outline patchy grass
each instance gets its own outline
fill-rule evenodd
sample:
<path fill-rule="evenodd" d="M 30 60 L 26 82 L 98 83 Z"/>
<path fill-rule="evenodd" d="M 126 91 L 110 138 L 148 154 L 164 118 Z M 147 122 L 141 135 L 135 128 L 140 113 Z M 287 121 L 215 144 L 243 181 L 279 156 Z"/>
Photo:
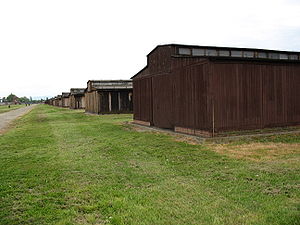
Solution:
<path fill-rule="evenodd" d="M 0 113 L 4 113 L 9 111 L 17 109 L 26 106 L 22 104 L 23 105 L 10 105 L 10 107 L 9 109 L 8 105 L 1 105 L 0 108 Z"/>
<path fill-rule="evenodd" d="M 299 136 L 282 136 L 267 140 L 263 139 L 231 142 L 222 147 L 218 144 L 193 145 L 183 142 L 174 141 L 174 137 L 157 133 L 139 132 L 127 128 L 123 123 L 132 119 L 132 115 L 110 115 L 96 116 L 86 115 L 81 111 L 56 108 L 41 104 L 15 123 L 15 127 L 0 137 L 1 152 L 0 157 L 0 224 L 174 224 L 300 224 L 300 183 Z M 262 150 L 263 154 L 253 161 L 252 156 L 243 156 L 248 150 L 256 154 Z M 281 152 L 269 159 L 268 152 L 269 148 Z M 244 152 L 241 157 L 236 157 L 234 152 L 229 151 Z M 288 149 L 286 154 L 281 154 L 284 149 Z"/>
<path fill-rule="evenodd" d="M 252 143 L 236 145 L 230 144 L 216 144 L 211 146 L 211 149 L 218 153 L 227 155 L 233 158 L 242 159 L 252 160 L 257 161 L 266 161 L 283 159 L 287 160 L 289 158 L 297 158 L 297 160 L 300 160 L 300 143 L 294 143 L 290 144 L 284 143 L 275 143 L 271 142 L 269 143 Z"/>
<path fill-rule="evenodd" d="M 216 134 L 217 137 L 228 137 L 232 136 L 251 135 L 268 134 L 277 133 L 281 133 L 288 132 L 299 131 L 300 127 L 299 125 L 297 126 L 278 127 L 259 129 L 243 130 L 235 131 L 221 132 Z"/>

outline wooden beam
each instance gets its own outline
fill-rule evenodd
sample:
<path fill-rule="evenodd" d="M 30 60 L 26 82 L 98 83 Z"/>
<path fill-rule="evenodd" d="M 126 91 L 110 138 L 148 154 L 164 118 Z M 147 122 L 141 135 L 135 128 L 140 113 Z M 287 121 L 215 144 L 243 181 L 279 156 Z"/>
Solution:
<path fill-rule="evenodd" d="M 109 92 L 109 109 L 110 113 L 112 109 L 111 100 L 111 92 Z"/>
<path fill-rule="evenodd" d="M 120 112 L 121 110 L 121 99 L 120 92 L 118 92 L 118 108 Z"/>

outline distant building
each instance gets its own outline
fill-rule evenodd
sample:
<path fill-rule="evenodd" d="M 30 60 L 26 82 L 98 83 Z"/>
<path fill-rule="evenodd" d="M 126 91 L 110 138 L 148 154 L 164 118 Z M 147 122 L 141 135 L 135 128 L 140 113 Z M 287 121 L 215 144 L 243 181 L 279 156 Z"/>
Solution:
<path fill-rule="evenodd" d="M 85 104 L 86 102 L 85 110 L 86 112 L 99 114 L 114 113 L 131 113 L 133 109 L 133 101 L 132 96 L 133 98 L 132 81 L 130 80 L 89 80 L 87 83 L 87 89 L 85 95 Z"/>
<path fill-rule="evenodd" d="M 16 104 L 21 104 L 21 102 L 20 102 L 18 97 L 17 96 L 13 96 L 13 104 L 18 105 Z"/>
<path fill-rule="evenodd" d="M 62 107 L 69 107 L 70 106 L 69 99 L 70 93 L 68 92 L 62 92 L 61 98 L 62 102 Z"/>
<path fill-rule="evenodd" d="M 73 109 L 84 109 L 85 107 L 85 88 L 71 88 L 70 91 L 70 108 Z"/>
<path fill-rule="evenodd" d="M 62 95 L 57 95 L 55 99 L 55 106 L 62 107 Z"/>

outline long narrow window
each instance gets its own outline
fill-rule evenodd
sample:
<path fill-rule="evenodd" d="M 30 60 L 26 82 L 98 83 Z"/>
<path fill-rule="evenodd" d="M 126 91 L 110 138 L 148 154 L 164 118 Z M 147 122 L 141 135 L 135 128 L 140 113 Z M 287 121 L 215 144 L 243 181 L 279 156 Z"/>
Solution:
<path fill-rule="evenodd" d="M 231 56 L 234 57 L 242 57 L 242 51 L 238 51 L 234 50 L 232 51 L 231 52 Z"/>
<path fill-rule="evenodd" d="M 286 54 L 279 54 L 279 58 L 282 59 L 286 60 L 287 58 L 288 60 L 288 55 Z"/>
<path fill-rule="evenodd" d="M 279 53 L 269 53 L 268 56 L 269 59 L 279 59 Z"/>
<path fill-rule="evenodd" d="M 294 54 L 290 55 L 289 54 L 289 59 L 292 60 L 297 60 L 298 58 L 298 56 Z"/>
<path fill-rule="evenodd" d="M 263 52 L 258 52 L 257 57 L 260 58 L 267 58 L 267 53 Z"/>
<path fill-rule="evenodd" d="M 179 48 L 179 54 L 184 55 L 191 55 L 191 50 L 188 48 Z"/>
<path fill-rule="evenodd" d="M 209 56 L 217 56 L 217 50 L 213 49 L 207 49 L 206 51 L 206 55 Z"/>
<path fill-rule="evenodd" d="M 219 50 L 219 56 L 225 56 L 223 57 L 230 56 L 230 52 L 227 50 Z"/>
<path fill-rule="evenodd" d="M 250 51 L 244 51 L 243 56 L 246 58 L 253 58 L 254 56 L 254 52 Z"/>
<path fill-rule="evenodd" d="M 203 49 L 192 49 L 192 55 L 195 56 L 204 56 L 205 54 L 205 50 Z"/>

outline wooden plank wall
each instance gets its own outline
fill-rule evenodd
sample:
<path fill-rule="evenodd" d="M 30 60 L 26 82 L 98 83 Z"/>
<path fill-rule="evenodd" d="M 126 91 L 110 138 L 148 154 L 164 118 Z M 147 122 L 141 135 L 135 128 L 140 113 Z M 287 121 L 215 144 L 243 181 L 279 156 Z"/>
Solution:
<path fill-rule="evenodd" d="M 174 129 L 175 126 L 196 129 L 209 130 L 211 124 L 208 115 L 208 110 L 209 110 L 207 89 L 208 81 L 208 67 L 207 63 L 201 63 L 188 67 L 184 67 L 172 73 L 162 74 L 154 76 L 148 76 L 147 78 L 135 79 L 133 83 L 134 87 L 134 119 L 144 121 L 150 122 L 150 124 L 158 127 Z"/>
<path fill-rule="evenodd" d="M 133 83 L 134 91 L 134 119 L 144 121 L 158 127 L 174 129 L 174 127 L 178 127 L 212 132 L 214 126 L 216 132 L 231 130 L 256 129 L 280 126 L 296 125 L 300 124 L 300 64 L 293 63 L 253 62 L 238 61 L 216 62 L 202 61 L 195 64 L 188 65 L 175 69 L 170 73 L 162 73 L 135 78 Z"/>
<path fill-rule="evenodd" d="M 75 99 L 74 95 L 70 95 L 69 100 L 70 98 L 69 102 L 70 100 L 70 104 L 69 108 L 72 109 L 76 109 L 75 100 Z"/>
<path fill-rule="evenodd" d="M 256 129 L 269 127 L 293 125 L 300 124 L 300 66 L 295 64 L 247 63 L 241 62 L 239 63 L 215 63 L 212 65 L 213 75 L 212 82 L 212 91 L 214 96 L 215 110 L 215 121 L 216 131 L 220 131 L 242 129 Z"/>
<path fill-rule="evenodd" d="M 68 97 L 62 97 L 62 107 L 69 107 L 70 98 Z"/>
<path fill-rule="evenodd" d="M 133 92 L 134 90 L 133 99 L 133 104 L 134 120 L 138 120 L 145 121 L 152 123 L 152 82 L 151 77 L 147 77 L 143 78 L 135 79 L 133 83 Z"/>
<path fill-rule="evenodd" d="M 87 92 L 85 95 L 85 102 L 86 104 L 85 111 L 91 113 L 96 113 L 98 114 L 100 109 L 99 104 L 100 104 L 99 95 L 97 91 L 93 91 L 91 92 Z"/>
<path fill-rule="evenodd" d="M 152 81 L 152 108 L 153 112 L 152 113 L 152 122 L 154 126 L 157 126 L 163 128 L 170 128 L 174 127 L 173 98 L 173 88 L 174 82 L 173 77 L 169 74 L 160 74 L 162 75 L 153 76 L 151 77 Z"/>
<path fill-rule="evenodd" d="M 83 108 L 84 110 L 86 103 L 85 104 L 86 99 L 85 101 L 85 96 L 84 94 L 81 98 L 81 108 Z"/>

